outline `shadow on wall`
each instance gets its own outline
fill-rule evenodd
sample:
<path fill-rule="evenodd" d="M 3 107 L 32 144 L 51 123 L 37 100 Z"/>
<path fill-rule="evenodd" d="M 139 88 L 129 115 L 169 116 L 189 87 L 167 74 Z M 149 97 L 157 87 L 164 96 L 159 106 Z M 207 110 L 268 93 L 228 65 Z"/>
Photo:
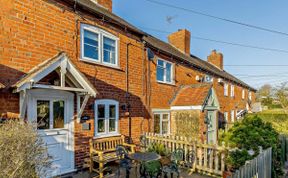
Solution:
<path fill-rule="evenodd" d="M 0 103 L 1 101 L 0 108 L 0 113 L 5 113 L 9 112 L 14 113 L 19 113 L 19 94 L 17 93 L 13 93 L 12 90 L 11 86 L 17 82 L 25 73 L 7 66 L 0 64 L 0 82 L 5 85 L 5 88 L 1 89 L 0 90 Z"/>

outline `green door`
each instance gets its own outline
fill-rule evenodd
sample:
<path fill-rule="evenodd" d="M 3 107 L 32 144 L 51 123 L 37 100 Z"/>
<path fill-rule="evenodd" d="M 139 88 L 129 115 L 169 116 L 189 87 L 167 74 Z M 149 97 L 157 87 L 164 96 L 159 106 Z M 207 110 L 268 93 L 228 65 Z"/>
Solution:
<path fill-rule="evenodd" d="M 207 143 L 210 144 L 216 144 L 217 133 L 215 132 L 217 132 L 216 127 L 216 119 L 217 121 L 216 115 L 216 111 L 207 111 L 207 117 L 206 115 L 207 123 Z"/>

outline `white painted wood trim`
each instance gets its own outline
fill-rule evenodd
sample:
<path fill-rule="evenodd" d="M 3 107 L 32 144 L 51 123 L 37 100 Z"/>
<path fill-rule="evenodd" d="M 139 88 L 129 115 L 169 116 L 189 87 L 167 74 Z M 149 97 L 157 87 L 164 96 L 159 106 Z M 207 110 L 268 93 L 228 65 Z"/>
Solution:
<path fill-rule="evenodd" d="M 51 85 L 35 84 L 34 83 L 33 88 L 51 89 L 58 90 L 68 91 L 79 92 L 88 93 L 88 90 L 84 89 L 76 88 L 68 87 L 64 87 Z"/>
<path fill-rule="evenodd" d="M 171 106 L 171 110 L 202 110 L 203 108 L 203 106 L 199 105 L 197 106 Z"/>
<path fill-rule="evenodd" d="M 95 120 L 94 123 L 94 137 L 98 138 L 101 137 L 107 137 L 117 135 L 119 134 L 119 102 L 115 100 L 109 99 L 103 99 L 99 100 L 95 100 L 94 109 Z M 104 120 L 105 126 L 105 132 L 103 133 L 99 133 L 97 132 L 98 126 L 98 118 L 97 109 L 98 105 L 105 105 L 105 121 Z M 109 123 L 109 114 L 107 109 L 106 108 L 110 104 L 115 105 L 115 118 L 116 116 L 115 124 L 116 128 L 114 132 L 109 132 L 109 127 L 108 129 Z"/>

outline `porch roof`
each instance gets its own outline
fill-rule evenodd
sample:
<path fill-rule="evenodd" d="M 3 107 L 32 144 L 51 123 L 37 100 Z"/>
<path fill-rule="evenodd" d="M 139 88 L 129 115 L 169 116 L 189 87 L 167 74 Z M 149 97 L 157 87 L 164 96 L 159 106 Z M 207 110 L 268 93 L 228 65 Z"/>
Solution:
<path fill-rule="evenodd" d="M 5 85 L 1 83 L 0 84 L 0 89 L 5 88 Z"/>
<path fill-rule="evenodd" d="M 50 73 L 58 68 L 62 68 L 61 69 L 66 71 L 66 69 L 71 72 L 71 73 L 77 80 L 80 84 L 83 89 L 87 90 L 88 94 L 95 97 L 98 92 L 86 77 L 83 73 L 81 73 L 68 57 L 65 52 L 60 52 L 55 56 L 41 63 L 33 68 L 26 74 L 17 82 L 11 87 L 16 88 L 16 92 L 18 92 L 27 88 L 32 88 L 36 82 L 37 82 Z"/>
<path fill-rule="evenodd" d="M 188 85 L 181 87 L 181 88 L 175 95 L 171 102 L 171 106 L 202 106 L 204 105 L 207 98 L 212 87 L 212 84 L 202 84 L 204 83 L 200 84 Z"/>

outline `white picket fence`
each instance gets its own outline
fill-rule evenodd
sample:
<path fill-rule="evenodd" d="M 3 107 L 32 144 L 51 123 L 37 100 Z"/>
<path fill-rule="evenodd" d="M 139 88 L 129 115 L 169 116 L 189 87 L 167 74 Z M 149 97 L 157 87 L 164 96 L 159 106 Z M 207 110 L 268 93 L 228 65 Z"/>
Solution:
<path fill-rule="evenodd" d="M 240 169 L 234 172 L 232 176 L 228 176 L 228 178 L 271 178 L 272 174 L 271 169 L 272 171 L 272 148 L 270 147 L 262 152 L 255 158 L 253 160 L 247 161 L 245 165 L 241 167 L 240 168 Z"/>
<path fill-rule="evenodd" d="M 195 160 L 193 165 L 190 169 L 194 172 L 195 171 L 200 172 L 207 173 L 211 175 L 222 176 L 223 172 L 225 169 L 225 160 L 224 162 L 226 155 L 226 148 L 221 146 L 205 144 L 200 143 L 190 138 L 174 136 L 170 135 L 171 136 L 166 136 L 156 135 L 152 133 L 145 133 L 148 143 L 148 145 L 154 143 L 159 143 L 165 145 L 166 148 L 171 152 L 172 152 L 178 148 L 182 148 L 184 151 L 184 159 L 186 159 L 186 155 L 188 155 L 192 150 L 195 154 Z M 187 160 L 182 160 L 185 161 Z"/>

